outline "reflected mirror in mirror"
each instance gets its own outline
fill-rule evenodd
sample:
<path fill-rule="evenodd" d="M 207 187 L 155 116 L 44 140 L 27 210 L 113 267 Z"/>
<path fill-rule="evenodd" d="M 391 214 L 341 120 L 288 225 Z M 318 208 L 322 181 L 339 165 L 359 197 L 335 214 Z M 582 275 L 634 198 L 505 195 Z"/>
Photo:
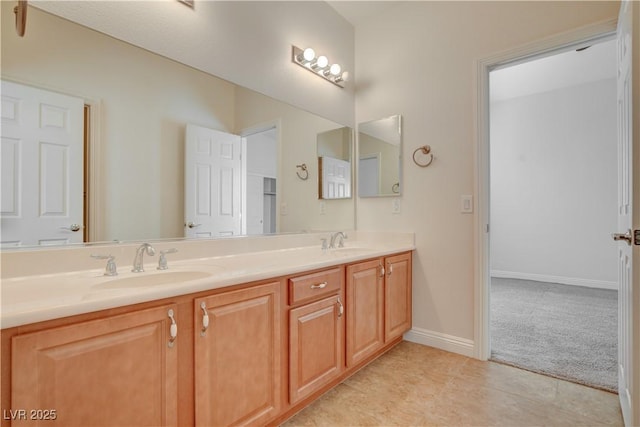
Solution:
<path fill-rule="evenodd" d="M 12 2 L 2 2 L 2 160 L 2 232 L 3 248 L 35 245 L 237 235 L 354 228 L 354 207 L 352 201 L 336 209 L 320 210 L 314 180 L 300 181 L 295 174 L 295 164 L 316 164 L 316 135 L 344 126 L 248 89 L 48 13 L 29 5 L 29 36 L 20 39 L 14 30 Z M 27 111 L 19 111 L 21 96 L 46 107 L 41 111 L 48 133 L 39 149 L 20 147 L 22 137 L 15 119 Z M 42 226 L 47 232 L 30 233 L 40 227 L 41 212 L 28 212 L 17 203 L 30 197 L 49 202 L 41 207 L 52 224 Z M 188 134 L 200 159 L 216 154 L 206 160 L 207 167 L 189 167 Z M 215 229 L 207 229 L 206 220 L 214 211 L 233 219 Z M 73 146 L 65 148 L 58 137 L 73 130 Z M 234 161 L 232 168 L 216 168 L 213 162 Z M 25 159 L 29 151 L 46 153 L 46 157 Z M 19 88 L 14 95 L 3 89 L 11 84 Z M 49 194 L 40 192 L 46 181 Z M 22 187 L 9 185 L 22 181 Z M 61 97 L 53 102 L 49 96 Z"/>
<path fill-rule="evenodd" d="M 319 133 L 317 137 L 318 173 L 318 190 L 320 199 L 340 199 L 351 198 L 352 178 L 351 151 L 353 136 L 352 128 L 343 127 L 341 128 Z"/>
<path fill-rule="evenodd" d="M 363 197 L 396 196 L 401 195 L 401 178 L 402 122 L 400 114 L 385 118 L 358 124 L 358 196 Z"/>

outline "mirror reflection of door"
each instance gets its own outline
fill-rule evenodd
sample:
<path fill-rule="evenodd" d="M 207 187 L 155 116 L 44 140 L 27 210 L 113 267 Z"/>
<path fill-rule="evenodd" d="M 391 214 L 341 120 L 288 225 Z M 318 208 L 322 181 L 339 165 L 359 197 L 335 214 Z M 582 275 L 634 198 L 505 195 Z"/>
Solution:
<path fill-rule="evenodd" d="M 42 245 L 54 245 L 84 242 L 84 101 L 81 99 L 7 81 L 2 81 L 1 219 L 2 247 Z"/>
<path fill-rule="evenodd" d="M 351 198 L 352 178 L 352 166 L 351 164 L 353 133 L 352 129 L 347 127 L 342 127 L 318 133 L 316 141 L 316 148 L 318 159 L 318 198 L 327 200 L 334 199 L 346 199 Z"/>
<path fill-rule="evenodd" d="M 231 134 L 190 124 L 186 128 L 185 171 L 185 237 L 214 237 L 240 235 L 241 231 L 241 137 Z"/>
<path fill-rule="evenodd" d="M 401 162 L 400 158 L 402 149 L 402 117 L 397 115 L 358 124 L 358 135 L 359 169 L 358 196 L 363 197 L 396 196 L 401 195 Z"/>
<path fill-rule="evenodd" d="M 360 157 L 358 171 L 358 181 L 359 197 L 371 197 L 379 195 L 380 179 L 380 158 L 379 154 L 372 154 L 366 156 Z"/>
<path fill-rule="evenodd" d="M 276 197 L 277 155 L 278 151 L 277 142 L 277 128 L 271 128 L 244 136 L 246 143 L 246 161 L 245 165 L 246 171 L 246 193 L 243 211 L 245 212 L 243 216 L 246 229 L 245 234 L 251 235 L 264 234 L 272 234 L 276 232 Z"/>

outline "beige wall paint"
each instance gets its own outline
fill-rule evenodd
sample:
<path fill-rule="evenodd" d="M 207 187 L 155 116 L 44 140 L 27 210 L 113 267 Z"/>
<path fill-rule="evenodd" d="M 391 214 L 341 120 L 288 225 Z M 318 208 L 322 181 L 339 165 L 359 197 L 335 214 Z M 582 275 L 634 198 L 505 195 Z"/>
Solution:
<path fill-rule="evenodd" d="M 389 199 L 357 199 L 357 223 L 360 230 L 415 231 L 417 248 L 414 264 L 414 327 L 467 340 L 474 339 L 474 215 L 460 214 L 460 195 L 475 194 L 475 139 L 476 61 L 558 33 L 617 17 L 618 2 L 404 2 L 386 10 L 383 16 L 374 17 L 356 28 L 356 79 L 358 86 L 356 101 L 356 121 L 362 122 L 395 114 L 403 114 L 403 181 L 402 212 L 392 215 Z M 436 159 L 429 168 L 418 168 L 411 160 L 412 151 L 425 144 L 430 144 Z"/>

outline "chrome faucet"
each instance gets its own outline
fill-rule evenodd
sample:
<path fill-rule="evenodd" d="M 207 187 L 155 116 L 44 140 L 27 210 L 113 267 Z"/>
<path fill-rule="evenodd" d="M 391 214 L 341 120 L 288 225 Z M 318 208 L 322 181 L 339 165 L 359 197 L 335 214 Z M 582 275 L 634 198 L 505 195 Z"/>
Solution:
<path fill-rule="evenodd" d="M 91 254 L 90 256 L 95 259 L 99 259 L 102 260 L 106 259 L 107 261 L 106 267 L 105 269 L 104 276 L 116 276 L 118 275 L 115 261 L 115 257 L 110 254 L 109 255 L 105 255 Z"/>
<path fill-rule="evenodd" d="M 132 272 L 144 272 L 143 263 L 143 257 L 145 250 L 148 256 L 152 256 L 155 254 L 155 250 L 150 243 L 144 243 L 136 250 L 136 254 L 133 263 L 133 267 Z"/>
<path fill-rule="evenodd" d="M 336 239 L 338 239 L 338 246 L 339 248 L 344 247 L 344 241 L 347 237 L 347 235 L 340 231 L 339 232 L 333 233 L 330 240 L 329 248 L 333 249 L 336 248 Z"/>

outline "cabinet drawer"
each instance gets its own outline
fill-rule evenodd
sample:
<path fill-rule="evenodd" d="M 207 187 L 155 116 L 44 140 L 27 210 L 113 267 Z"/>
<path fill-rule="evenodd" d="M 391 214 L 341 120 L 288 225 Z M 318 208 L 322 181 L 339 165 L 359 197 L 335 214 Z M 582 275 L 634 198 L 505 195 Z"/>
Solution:
<path fill-rule="evenodd" d="M 343 269 L 340 267 L 289 279 L 289 303 L 294 304 L 303 301 L 310 301 L 328 295 L 335 293 L 340 291 L 343 278 Z"/>

